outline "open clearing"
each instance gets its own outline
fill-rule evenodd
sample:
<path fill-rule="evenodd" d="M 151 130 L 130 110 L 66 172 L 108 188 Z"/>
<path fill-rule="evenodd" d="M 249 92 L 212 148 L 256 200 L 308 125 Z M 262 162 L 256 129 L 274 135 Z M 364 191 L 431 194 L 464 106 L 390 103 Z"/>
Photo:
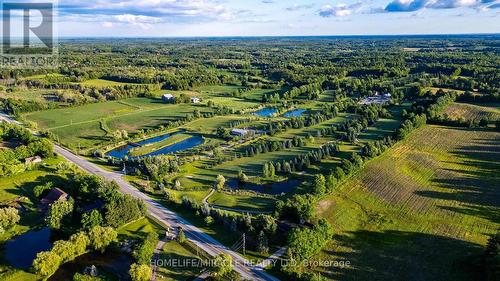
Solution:
<path fill-rule="evenodd" d="M 172 121 L 183 120 L 188 114 L 192 114 L 195 109 L 199 109 L 201 113 L 210 112 L 212 110 L 201 105 L 183 104 L 166 104 L 157 99 L 139 98 L 132 98 L 121 101 L 117 101 L 102 103 L 94 103 L 76 107 L 56 109 L 37 112 L 24 115 L 25 118 L 38 124 L 39 128 L 45 129 L 49 129 L 59 137 L 61 143 L 71 148 L 79 147 L 81 148 L 94 147 L 99 145 L 106 141 L 108 133 L 118 129 L 130 132 L 135 132 L 139 130 L 153 128 Z"/>
<path fill-rule="evenodd" d="M 330 260 L 348 259 L 353 266 L 342 269 L 332 267 L 319 270 L 331 280 L 357 280 L 361 279 L 388 280 L 450 280 L 470 280 L 475 279 L 464 273 L 467 268 L 467 258 L 481 253 L 489 234 L 495 233 L 500 225 L 500 196 L 496 189 L 500 174 L 500 133 L 486 130 L 457 129 L 437 126 L 427 126 L 412 133 L 407 139 L 367 165 L 361 173 L 318 204 L 319 215 L 326 218 L 335 226 L 336 234 L 332 243 L 321 257 Z"/>

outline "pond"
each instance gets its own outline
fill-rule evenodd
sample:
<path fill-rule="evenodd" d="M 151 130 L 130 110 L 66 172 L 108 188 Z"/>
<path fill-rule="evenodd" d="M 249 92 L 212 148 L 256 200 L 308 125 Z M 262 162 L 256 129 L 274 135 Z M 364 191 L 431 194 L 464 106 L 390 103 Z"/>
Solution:
<path fill-rule="evenodd" d="M 75 273 L 83 273 L 86 268 L 94 265 L 97 269 L 99 276 L 103 276 L 112 277 L 113 280 L 129 280 L 128 271 L 133 260 L 129 255 L 111 250 L 104 253 L 89 253 L 76 258 L 75 260 L 65 263 L 47 280 L 52 281 L 63 281 L 72 280 Z"/>
<path fill-rule="evenodd" d="M 18 236 L 13 239 L 6 242 L 5 247 L 5 259 L 14 267 L 22 269 L 27 269 L 30 267 L 38 252 L 45 251 L 51 249 L 52 243 L 50 238 L 51 234 L 50 228 L 46 227 L 38 230 L 32 230 Z"/>
<path fill-rule="evenodd" d="M 305 109 L 296 109 L 288 111 L 283 114 L 283 117 L 289 118 L 298 117 L 302 116 L 302 114 L 308 110 Z"/>
<path fill-rule="evenodd" d="M 201 136 L 195 136 L 171 145 L 160 149 L 145 155 L 140 156 L 139 158 L 164 154 L 173 153 L 189 149 L 199 145 L 205 142 Z M 184 131 L 181 131 L 170 134 L 167 134 L 152 138 L 151 138 L 132 144 L 125 145 L 112 150 L 105 154 L 108 156 L 121 159 L 128 155 L 131 150 L 138 147 L 162 141 L 176 134 L 183 132 Z"/>
<path fill-rule="evenodd" d="M 278 182 L 265 184 L 245 183 L 241 183 L 236 179 L 231 179 L 227 181 L 226 185 L 232 189 L 239 190 L 247 190 L 254 191 L 260 193 L 274 195 L 278 195 L 284 193 L 289 193 L 294 191 L 301 183 L 301 181 L 293 179 L 287 180 L 282 182 Z"/>
<path fill-rule="evenodd" d="M 271 117 L 278 112 L 278 109 L 274 108 L 264 108 L 254 112 L 253 114 L 256 115 L 263 117 Z"/>
<path fill-rule="evenodd" d="M 159 155 L 173 153 L 186 150 L 195 147 L 204 143 L 204 141 L 203 137 L 199 136 L 194 136 L 192 137 L 187 139 L 171 145 L 160 149 L 153 152 L 140 157 L 143 157 Z"/>

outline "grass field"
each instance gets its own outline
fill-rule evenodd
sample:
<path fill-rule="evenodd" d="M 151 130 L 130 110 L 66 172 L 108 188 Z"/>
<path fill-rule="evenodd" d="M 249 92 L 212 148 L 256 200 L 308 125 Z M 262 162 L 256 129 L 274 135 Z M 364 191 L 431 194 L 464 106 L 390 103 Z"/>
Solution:
<path fill-rule="evenodd" d="M 182 104 L 166 104 L 157 99 L 139 98 L 125 99 L 127 100 L 88 104 L 77 107 L 55 109 L 32 113 L 24 115 L 26 119 L 37 123 L 40 129 L 49 129 L 58 136 L 61 143 L 71 148 L 79 147 L 83 149 L 85 148 L 98 146 L 107 140 L 108 133 L 118 129 L 130 132 L 135 132 L 141 129 L 149 129 L 171 121 L 183 120 L 188 114 L 192 114 L 195 109 L 199 109 L 202 113 L 212 111 L 202 105 Z"/>
<path fill-rule="evenodd" d="M 159 280 L 173 281 L 185 281 L 192 280 L 200 274 L 203 268 L 192 266 L 164 266 L 158 268 L 158 274 Z M 186 260 L 186 263 L 199 258 L 196 253 L 175 241 L 175 240 L 166 243 L 161 254 L 159 258 L 166 261 L 175 261 L 182 265 Z"/>
<path fill-rule="evenodd" d="M 31 89 L 18 89 L 12 92 L 4 92 L 0 91 L 0 98 L 10 98 L 18 100 L 37 101 L 42 102 L 46 102 L 51 100 L 55 100 L 55 96 L 54 93 L 59 91 L 61 90 L 51 90 Z"/>
<path fill-rule="evenodd" d="M 218 206 L 237 209 L 244 210 L 251 210 L 268 211 L 272 211 L 274 208 L 276 200 L 271 198 L 260 197 L 253 195 L 232 194 L 228 194 L 216 192 L 209 198 L 208 203 Z"/>
<path fill-rule="evenodd" d="M 240 121 L 248 119 L 248 117 L 237 115 L 231 115 L 227 116 L 215 116 L 215 117 L 199 119 L 189 123 L 182 127 L 183 128 L 189 131 L 195 131 L 199 133 L 206 134 L 211 134 L 215 132 L 219 127 L 229 128 L 231 122 Z"/>
<path fill-rule="evenodd" d="M 318 268 L 317 271 L 332 280 L 474 280 L 466 271 L 468 267 L 467 259 L 481 253 L 489 234 L 495 233 L 500 225 L 500 197 L 496 189 L 500 174 L 499 148 L 500 134 L 492 131 L 461 129 L 433 126 L 427 126 L 411 134 L 407 139 L 367 165 L 362 172 L 318 204 L 319 215 L 326 218 L 334 225 L 336 234 L 331 244 L 322 254 L 320 258 L 330 260 L 349 260 L 353 266 L 345 268 Z"/>
<path fill-rule="evenodd" d="M 447 107 L 444 112 L 450 119 L 454 120 L 463 119 L 467 121 L 470 120 L 479 120 L 485 118 L 491 120 L 496 120 L 500 119 L 500 106 L 492 107 L 483 106 L 471 104 L 459 103 L 454 103 Z"/>
<path fill-rule="evenodd" d="M 118 82 L 109 80 L 101 79 L 91 79 L 79 83 L 77 83 L 83 86 L 95 87 L 99 88 L 110 87 L 128 85 L 139 85 L 134 83 L 130 83 Z"/>

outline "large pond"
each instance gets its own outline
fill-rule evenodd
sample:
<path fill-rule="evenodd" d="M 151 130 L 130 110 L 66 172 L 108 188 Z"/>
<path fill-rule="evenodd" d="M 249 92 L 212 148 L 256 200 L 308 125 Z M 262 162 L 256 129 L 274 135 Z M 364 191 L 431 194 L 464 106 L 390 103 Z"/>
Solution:
<path fill-rule="evenodd" d="M 195 136 L 168 146 L 162 148 L 151 153 L 140 156 L 139 158 L 158 155 L 173 153 L 189 149 L 204 143 L 203 137 L 199 136 Z M 171 133 L 173 134 L 167 134 L 137 142 L 133 144 L 130 144 L 119 147 L 108 152 L 105 155 L 121 159 L 128 155 L 131 150 L 140 146 L 143 146 L 165 140 L 174 135 L 182 132 Z"/>
<path fill-rule="evenodd" d="M 72 280 L 75 273 L 83 273 L 86 268 L 94 265 L 97 269 L 100 276 L 106 276 L 113 277 L 113 280 L 129 280 L 128 271 L 132 262 L 132 258 L 128 255 L 115 251 L 107 251 L 104 253 L 89 253 L 78 257 L 74 260 L 64 264 L 47 280 L 52 281 L 63 281 Z"/>
<path fill-rule="evenodd" d="M 254 112 L 253 114 L 256 115 L 263 117 L 271 117 L 277 113 L 278 111 L 278 109 L 274 108 L 264 108 Z"/>
<path fill-rule="evenodd" d="M 294 191 L 302 182 L 298 180 L 292 179 L 285 181 L 266 184 L 244 183 L 239 182 L 237 179 L 231 179 L 227 181 L 226 185 L 232 189 L 239 190 L 247 190 L 254 191 L 260 193 L 266 194 L 277 195 L 284 193 L 289 193 Z"/>
<path fill-rule="evenodd" d="M 23 269 L 27 269 L 30 267 L 38 252 L 45 251 L 51 249 L 52 243 L 50 239 L 51 233 L 50 228 L 46 227 L 39 230 L 32 230 L 18 236 L 13 239 L 6 242 L 5 247 L 5 259 L 14 267 Z"/>
<path fill-rule="evenodd" d="M 299 117 L 303 115 L 303 113 L 307 111 L 306 109 L 293 109 L 295 110 L 291 110 L 284 113 L 283 116 L 287 118 Z"/>

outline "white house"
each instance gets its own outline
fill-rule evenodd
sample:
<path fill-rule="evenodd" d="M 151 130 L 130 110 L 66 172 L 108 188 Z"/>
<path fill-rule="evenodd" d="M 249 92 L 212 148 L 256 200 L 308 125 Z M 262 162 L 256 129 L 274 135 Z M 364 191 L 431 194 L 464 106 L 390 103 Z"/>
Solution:
<path fill-rule="evenodd" d="M 242 129 L 238 129 L 234 128 L 236 129 L 232 129 L 230 133 L 231 135 L 240 136 L 244 136 L 250 133 L 252 131 L 250 130 Z"/>
<path fill-rule="evenodd" d="M 162 96 L 162 100 L 166 102 L 170 102 L 174 101 L 175 97 L 171 94 L 165 94 Z"/>
<path fill-rule="evenodd" d="M 195 103 L 194 104 L 200 103 L 201 100 L 197 97 L 192 97 L 191 99 L 191 103 Z"/>

